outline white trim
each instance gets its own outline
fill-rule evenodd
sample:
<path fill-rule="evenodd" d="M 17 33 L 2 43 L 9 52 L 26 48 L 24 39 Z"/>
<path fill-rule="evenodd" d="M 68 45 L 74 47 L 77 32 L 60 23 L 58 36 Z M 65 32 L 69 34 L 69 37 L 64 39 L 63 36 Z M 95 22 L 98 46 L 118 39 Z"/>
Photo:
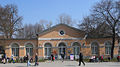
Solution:
<path fill-rule="evenodd" d="M 38 38 L 38 40 L 83 40 L 83 38 Z"/>
<path fill-rule="evenodd" d="M 25 46 L 20 46 L 20 48 L 25 48 Z"/>

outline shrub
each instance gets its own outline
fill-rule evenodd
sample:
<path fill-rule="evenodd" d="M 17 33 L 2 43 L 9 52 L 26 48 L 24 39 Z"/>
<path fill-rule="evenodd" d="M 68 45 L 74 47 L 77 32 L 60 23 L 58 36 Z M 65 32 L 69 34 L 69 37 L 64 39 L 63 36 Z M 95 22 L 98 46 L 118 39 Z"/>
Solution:
<path fill-rule="evenodd" d="M 45 62 L 46 60 L 42 58 L 41 59 L 40 58 L 38 62 Z"/>

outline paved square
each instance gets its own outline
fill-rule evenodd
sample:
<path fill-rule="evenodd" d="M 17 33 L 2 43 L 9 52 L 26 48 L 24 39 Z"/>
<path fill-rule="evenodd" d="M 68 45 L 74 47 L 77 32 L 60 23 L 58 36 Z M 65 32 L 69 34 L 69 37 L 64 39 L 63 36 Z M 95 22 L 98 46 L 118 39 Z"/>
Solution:
<path fill-rule="evenodd" d="M 36 66 L 37 67 L 120 67 L 120 62 L 110 62 L 96 63 L 87 63 L 85 64 L 87 65 L 83 66 L 83 64 L 80 66 L 78 66 L 78 62 L 74 61 L 63 61 L 65 62 L 57 61 L 53 62 L 49 61 L 45 62 L 43 62 L 39 63 L 39 66 Z M 26 65 L 28 64 L 24 63 L 14 63 L 16 64 L 10 63 L 6 63 L 8 64 L 0 64 L 0 67 L 28 67 Z M 33 66 L 35 64 L 33 63 L 32 62 L 32 66 L 29 66 L 32 67 L 36 67 L 34 66 Z"/>

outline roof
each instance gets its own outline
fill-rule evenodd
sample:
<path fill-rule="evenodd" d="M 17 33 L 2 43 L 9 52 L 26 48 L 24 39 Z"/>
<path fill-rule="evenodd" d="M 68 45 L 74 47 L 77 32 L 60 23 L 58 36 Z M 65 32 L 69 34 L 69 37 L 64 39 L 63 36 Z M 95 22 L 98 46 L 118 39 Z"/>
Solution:
<path fill-rule="evenodd" d="M 85 34 L 85 32 L 81 30 L 74 27 L 70 26 L 66 24 L 61 23 L 59 24 L 58 24 L 45 30 L 39 33 L 38 36 L 42 34 L 55 28 L 62 25 L 68 27 L 72 29 L 77 30 L 81 32 L 84 32 Z"/>

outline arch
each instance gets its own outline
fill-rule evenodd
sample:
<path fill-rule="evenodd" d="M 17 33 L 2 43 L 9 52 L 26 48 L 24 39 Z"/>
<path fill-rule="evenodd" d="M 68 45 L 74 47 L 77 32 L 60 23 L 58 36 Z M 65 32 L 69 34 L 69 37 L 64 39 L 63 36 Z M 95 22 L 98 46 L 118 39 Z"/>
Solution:
<path fill-rule="evenodd" d="M 97 41 L 93 41 L 91 44 L 91 52 L 93 55 L 97 55 L 98 57 L 99 53 L 99 43 Z"/>
<path fill-rule="evenodd" d="M 28 44 L 32 44 L 34 48 L 35 46 L 35 44 L 33 42 L 29 41 L 27 42 L 25 42 L 24 45 L 25 46 Z"/>
<path fill-rule="evenodd" d="M 14 56 L 19 56 L 19 44 L 17 43 L 13 43 L 9 46 L 11 46 L 12 54 Z"/>
<path fill-rule="evenodd" d="M 30 42 L 27 42 L 24 44 L 26 51 L 26 55 L 29 53 L 30 56 L 33 56 L 33 49 L 35 46 L 34 47 L 34 43 Z"/>
<path fill-rule="evenodd" d="M 59 52 L 58 52 L 60 56 L 62 53 L 66 54 L 66 47 L 67 47 L 65 42 L 59 42 L 58 45 Z"/>
<path fill-rule="evenodd" d="M 49 41 L 47 41 L 43 43 L 42 47 L 44 47 L 46 43 L 47 43 L 51 44 L 52 47 L 52 43 Z"/>
<path fill-rule="evenodd" d="M 111 53 L 112 44 L 111 41 L 107 41 L 104 43 L 105 47 L 105 53 L 106 55 L 110 55 Z"/>
<path fill-rule="evenodd" d="M 96 40 L 95 40 L 91 42 L 90 45 L 90 47 L 93 43 L 97 43 L 99 47 L 100 45 L 99 46 L 100 43 Z"/>
<path fill-rule="evenodd" d="M 108 40 L 109 41 L 105 41 L 104 44 L 105 47 L 106 43 L 111 43 L 112 45 L 112 42 Z"/>
<path fill-rule="evenodd" d="M 11 43 L 10 43 L 9 47 L 10 47 L 14 44 L 18 44 L 19 46 L 21 45 L 17 42 L 13 42 Z"/>
<path fill-rule="evenodd" d="M 81 43 L 76 41 L 74 42 L 72 42 L 71 46 L 72 46 L 76 43 L 78 43 L 80 47 L 81 45 Z"/>
<path fill-rule="evenodd" d="M 45 58 L 49 59 L 51 56 L 52 48 L 52 44 L 48 42 L 47 41 L 44 45 L 44 52 Z"/>
<path fill-rule="evenodd" d="M 65 45 L 66 46 L 67 46 L 67 42 L 63 41 L 61 41 L 57 43 L 57 46 L 58 48 L 60 43 L 64 43 Z"/>
<path fill-rule="evenodd" d="M 73 49 L 74 59 L 78 59 L 79 57 L 80 50 L 81 46 L 79 42 L 73 42 L 72 45 Z"/>

